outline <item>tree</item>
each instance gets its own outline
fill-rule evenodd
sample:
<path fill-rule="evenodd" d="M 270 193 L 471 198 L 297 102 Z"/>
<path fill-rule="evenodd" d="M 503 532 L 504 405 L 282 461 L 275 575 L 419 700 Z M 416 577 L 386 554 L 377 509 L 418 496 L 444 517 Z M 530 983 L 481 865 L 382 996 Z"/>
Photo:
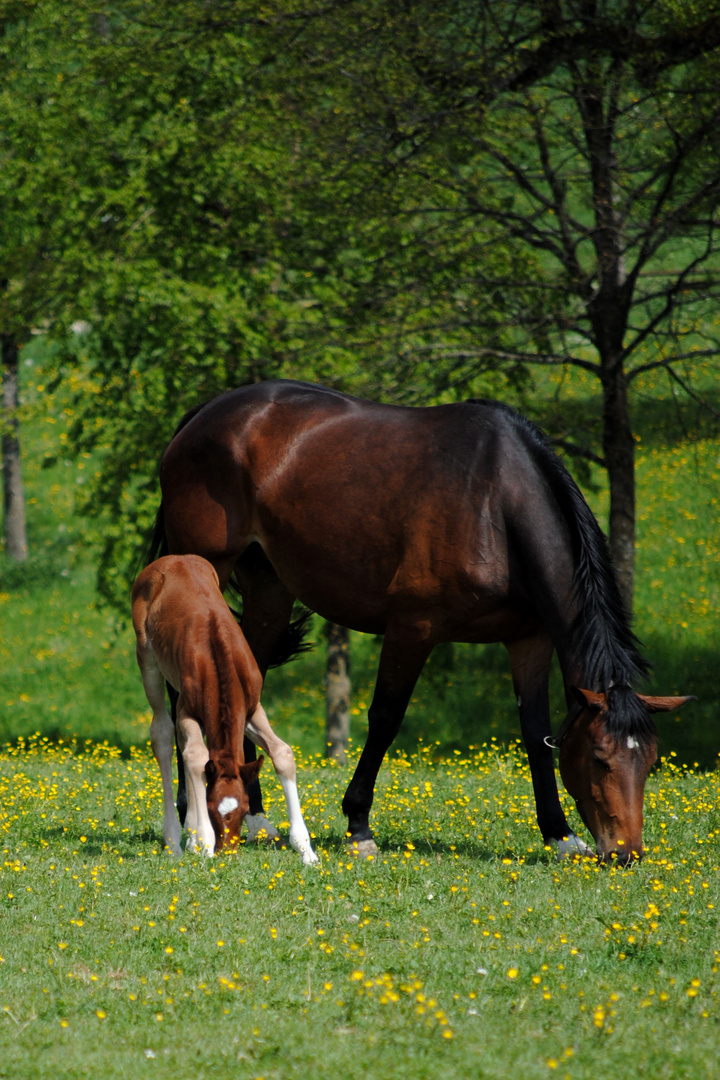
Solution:
<path fill-rule="evenodd" d="M 28 552 L 21 471 L 18 408 L 18 355 L 36 327 L 48 328 L 59 320 L 72 321 L 72 302 L 93 267 L 92 252 L 98 253 L 103 240 L 102 209 L 107 194 L 102 180 L 107 168 L 90 133 L 102 128 L 91 89 L 84 81 L 82 59 L 96 35 L 93 19 L 80 7 L 61 5 L 51 0 L 4 0 L 0 4 L 0 196 L 0 360 L 2 364 L 2 435 L 5 544 L 9 557 L 24 561 Z"/>
<path fill-rule="evenodd" d="M 129 514 L 143 527 L 154 503 L 155 462 L 181 411 L 231 384 L 279 374 L 307 377 L 397 400 L 429 402 L 511 386 L 527 403 L 533 367 L 575 367 L 598 382 L 602 401 L 598 441 L 564 410 L 551 423 L 553 439 L 570 452 L 607 469 L 611 497 L 610 541 L 625 597 L 631 603 L 634 549 L 634 444 L 628 392 L 643 375 L 659 367 L 687 387 L 694 358 L 715 352 L 712 310 L 716 301 L 720 132 L 717 53 L 720 19 L 709 0 L 653 0 L 641 9 L 631 0 L 553 0 L 544 4 L 425 0 L 237 3 L 144 4 L 123 0 L 94 39 L 82 84 L 93 93 L 94 143 L 103 162 L 101 229 L 92 232 L 91 277 L 73 313 L 93 326 L 80 349 L 94 392 L 78 402 L 76 445 L 107 451 L 99 485 L 90 495 L 103 520 L 105 591 L 125 589 L 118 567 L 131 561 L 138 544 L 125 526 Z"/>
<path fill-rule="evenodd" d="M 314 130 L 341 192 L 373 271 L 361 266 L 341 303 L 354 336 L 373 319 L 383 332 L 374 334 L 371 347 L 384 350 L 390 390 L 407 397 L 421 384 L 423 396 L 471 393 L 488 371 L 504 369 L 521 381 L 531 366 L 574 366 L 598 380 L 602 398 L 600 447 L 574 431 L 569 416 L 560 416 L 552 433 L 563 447 L 605 467 L 610 487 L 609 541 L 626 603 L 632 602 L 635 528 L 634 443 L 629 404 L 630 387 L 644 374 L 662 367 L 679 386 L 688 387 L 693 360 L 716 354 L 715 312 L 720 282 L 718 258 L 720 175 L 720 18 L 714 4 L 586 0 L 497 5 L 460 0 L 439 6 L 416 1 L 398 5 L 379 1 L 371 4 L 338 3 L 318 6 L 293 33 L 294 48 L 305 56 L 311 88 L 302 104 L 315 100 Z M 279 26 L 288 24 L 285 6 L 274 12 Z"/>
<path fill-rule="evenodd" d="M 2 444 L 4 523 L 5 548 L 9 557 L 16 561 L 26 561 L 28 552 L 25 517 L 25 507 L 20 458 L 19 426 L 17 416 L 19 402 L 18 387 L 18 349 L 12 335 L 0 335 L 0 346 L 2 365 Z"/>

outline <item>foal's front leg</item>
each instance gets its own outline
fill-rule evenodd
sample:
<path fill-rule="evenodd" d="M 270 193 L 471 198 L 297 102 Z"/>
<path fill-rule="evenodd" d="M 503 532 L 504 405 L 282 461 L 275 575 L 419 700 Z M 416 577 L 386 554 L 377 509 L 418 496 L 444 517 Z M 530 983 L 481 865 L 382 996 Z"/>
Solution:
<path fill-rule="evenodd" d="M 277 736 L 271 727 L 263 707 L 258 705 L 251 717 L 245 724 L 245 732 L 252 741 L 261 747 L 269 754 L 276 772 L 280 779 L 285 795 L 290 823 L 290 845 L 301 854 L 303 865 L 317 864 L 318 858 L 312 848 L 309 834 L 302 813 L 296 783 L 296 766 L 292 748 Z"/>
<path fill-rule="evenodd" d="M 215 834 L 207 809 L 207 792 L 204 769 L 209 757 L 203 737 L 201 726 L 196 720 L 184 714 L 181 697 L 178 707 L 179 718 L 177 722 L 178 743 L 184 764 L 187 782 L 188 808 L 185 825 L 188 833 L 187 849 L 211 855 L 215 852 Z"/>

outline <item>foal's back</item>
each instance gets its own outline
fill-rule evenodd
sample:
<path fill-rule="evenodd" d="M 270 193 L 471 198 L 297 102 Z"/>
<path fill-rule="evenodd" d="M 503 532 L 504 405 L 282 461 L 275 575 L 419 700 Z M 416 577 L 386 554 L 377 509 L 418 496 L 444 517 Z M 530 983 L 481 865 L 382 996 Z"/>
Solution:
<path fill-rule="evenodd" d="M 136 580 L 133 590 L 133 619 L 139 647 L 150 647 L 165 678 L 182 696 L 184 709 L 200 720 L 223 705 L 244 718 L 258 704 L 262 679 L 246 640 L 222 596 L 215 570 L 207 560 L 197 555 L 164 556 L 146 567 Z"/>

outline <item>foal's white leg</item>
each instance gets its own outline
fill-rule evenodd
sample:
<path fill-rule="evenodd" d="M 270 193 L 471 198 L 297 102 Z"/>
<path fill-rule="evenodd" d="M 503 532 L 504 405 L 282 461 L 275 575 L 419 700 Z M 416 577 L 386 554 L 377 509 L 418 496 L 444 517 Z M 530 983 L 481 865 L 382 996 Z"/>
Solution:
<path fill-rule="evenodd" d="M 174 802 L 172 778 L 172 760 L 175 747 L 175 730 L 173 722 L 167 710 L 165 692 L 165 681 L 149 645 L 143 648 L 138 645 L 137 658 L 147 699 L 153 711 L 150 733 L 152 748 L 160 769 L 163 789 L 163 837 L 165 845 L 174 856 L 181 855 L 181 827 Z"/>
<path fill-rule="evenodd" d="M 209 818 L 207 807 L 207 792 L 204 771 L 209 755 L 203 737 L 201 726 L 197 721 L 182 714 L 178 720 L 178 740 L 185 767 L 188 799 L 186 826 L 188 833 L 187 849 L 213 855 L 215 847 L 215 833 Z"/>
<path fill-rule="evenodd" d="M 318 862 L 318 858 L 312 848 L 308 831 L 303 818 L 296 783 L 296 766 L 293 752 L 290 746 L 276 736 L 270 725 L 264 709 L 259 704 L 244 728 L 248 737 L 268 753 L 282 785 L 286 800 L 290 824 L 290 845 L 301 854 L 303 865 L 310 865 Z"/>

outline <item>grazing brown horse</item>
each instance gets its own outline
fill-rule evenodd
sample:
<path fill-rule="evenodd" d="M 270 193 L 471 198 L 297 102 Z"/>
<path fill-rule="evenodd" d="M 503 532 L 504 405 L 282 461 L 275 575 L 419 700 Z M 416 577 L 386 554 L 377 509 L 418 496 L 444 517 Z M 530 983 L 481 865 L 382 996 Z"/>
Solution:
<path fill-rule="evenodd" d="M 419 674 L 433 647 L 440 642 L 503 642 L 507 647 L 543 838 L 564 853 L 588 850 L 570 829 L 558 797 L 550 735 L 548 673 L 553 650 L 558 651 L 569 711 L 562 729 L 562 772 L 603 859 L 629 860 L 642 854 L 640 827 L 645 778 L 657 751 L 651 710 L 678 707 L 686 698 L 643 699 L 630 686 L 648 672 L 622 604 L 603 534 L 572 478 L 534 425 L 498 402 L 478 401 L 424 408 L 403 408 L 367 402 L 321 387 L 290 381 L 265 382 L 229 392 L 186 414 L 161 463 L 162 502 L 154 535 L 154 551 L 199 552 L 214 565 L 223 589 L 232 579 L 243 598 L 242 628 L 263 673 L 290 619 L 294 598 L 333 622 L 384 637 L 366 744 L 343 801 L 351 840 L 362 855 L 376 850 L 368 821 L 378 769 L 399 728 Z M 576 699 L 572 686 L 586 688 Z"/>
<path fill-rule="evenodd" d="M 189 847 L 210 853 L 237 843 L 249 803 L 246 786 L 256 779 L 263 759 L 245 764 L 242 750 L 244 733 L 269 753 L 284 789 L 290 820 L 290 844 L 301 853 L 304 864 L 316 862 L 298 800 L 293 750 L 273 733 L 260 702 L 262 677 L 246 641 L 221 594 L 217 574 L 208 561 L 195 555 L 162 557 L 145 568 L 135 582 L 132 595 L 132 617 L 137 640 L 137 657 L 148 702 L 152 706 L 151 743 L 162 775 L 164 810 L 163 837 L 172 854 L 180 855 L 181 830 L 172 795 L 172 758 L 176 731 L 165 704 L 165 679 L 178 691 L 177 734 L 187 777 Z"/>

